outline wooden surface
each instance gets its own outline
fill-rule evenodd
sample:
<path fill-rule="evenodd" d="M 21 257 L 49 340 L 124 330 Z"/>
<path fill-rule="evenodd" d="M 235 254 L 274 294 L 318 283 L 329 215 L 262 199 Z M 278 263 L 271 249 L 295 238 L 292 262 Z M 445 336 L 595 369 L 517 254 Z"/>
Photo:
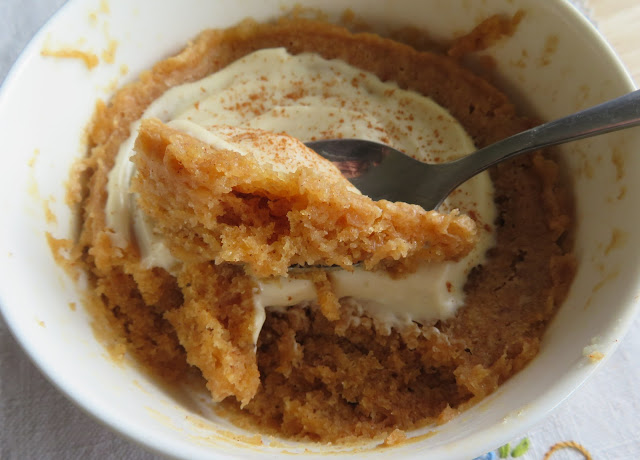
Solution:
<path fill-rule="evenodd" d="M 589 0 L 586 4 L 589 14 L 600 30 L 621 58 L 629 70 L 637 85 L 640 80 L 640 0 Z"/>

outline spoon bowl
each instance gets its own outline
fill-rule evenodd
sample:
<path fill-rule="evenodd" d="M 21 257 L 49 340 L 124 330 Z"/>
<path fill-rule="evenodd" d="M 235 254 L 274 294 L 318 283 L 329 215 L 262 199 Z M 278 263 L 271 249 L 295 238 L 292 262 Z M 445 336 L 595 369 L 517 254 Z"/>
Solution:
<path fill-rule="evenodd" d="M 419 205 L 427 210 L 436 209 L 455 188 L 477 174 L 496 164 L 518 155 L 534 151 L 542 148 L 640 125 L 640 89 L 623 96 L 527 130 L 492 144 L 457 160 L 438 164 L 423 163 L 385 144 L 361 139 L 336 139 L 308 142 L 304 144 L 335 164 L 349 181 L 364 194 L 375 200 L 401 201 Z"/>

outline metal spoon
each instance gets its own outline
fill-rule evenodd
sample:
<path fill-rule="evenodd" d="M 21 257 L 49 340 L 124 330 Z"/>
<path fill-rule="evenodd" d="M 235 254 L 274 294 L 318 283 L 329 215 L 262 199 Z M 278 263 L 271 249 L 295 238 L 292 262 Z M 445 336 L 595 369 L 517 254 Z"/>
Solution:
<path fill-rule="evenodd" d="M 432 164 L 422 163 L 387 145 L 359 139 L 338 139 L 309 142 L 305 144 L 322 156 L 334 162 L 355 187 L 374 200 L 402 201 L 422 206 L 426 210 L 436 209 L 457 186 L 493 165 L 515 156 L 542 148 L 640 125 L 640 89 L 626 95 L 562 118 L 538 126 L 495 143 L 457 160 L 448 163 Z"/>

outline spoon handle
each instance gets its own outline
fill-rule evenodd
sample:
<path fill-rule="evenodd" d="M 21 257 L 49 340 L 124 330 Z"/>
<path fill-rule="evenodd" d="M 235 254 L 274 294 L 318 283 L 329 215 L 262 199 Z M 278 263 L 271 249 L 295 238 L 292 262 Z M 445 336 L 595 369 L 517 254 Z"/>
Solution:
<path fill-rule="evenodd" d="M 628 94 L 562 118 L 543 124 L 500 141 L 477 151 L 473 154 L 451 163 L 460 166 L 455 168 L 459 173 L 457 186 L 478 173 L 497 163 L 517 155 L 546 147 L 623 129 L 634 126 L 640 125 L 640 89 Z"/>

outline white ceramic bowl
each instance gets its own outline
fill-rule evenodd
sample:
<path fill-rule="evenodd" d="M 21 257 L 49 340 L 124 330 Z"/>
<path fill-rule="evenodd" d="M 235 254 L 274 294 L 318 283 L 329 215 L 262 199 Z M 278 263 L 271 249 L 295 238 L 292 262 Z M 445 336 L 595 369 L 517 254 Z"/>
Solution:
<path fill-rule="evenodd" d="M 303 452 L 311 458 L 331 451 L 348 457 L 355 449 L 264 440 L 266 445 L 250 444 L 243 431 L 214 415 L 204 396 L 165 389 L 129 364 L 116 364 L 93 335 L 88 314 L 80 307 L 72 311 L 70 302 L 81 303 L 77 287 L 54 262 L 44 235 L 47 231 L 60 238 L 70 235 L 70 213 L 64 198 L 70 164 L 84 152 L 83 134 L 97 98 L 108 98 L 114 87 L 134 78 L 142 70 L 179 49 L 202 28 L 229 26 L 249 15 L 261 21 L 282 14 L 283 10 L 299 3 L 324 10 L 337 18 L 348 5 L 359 17 L 376 26 L 415 26 L 429 30 L 434 39 L 446 39 L 468 30 L 492 13 L 527 12 L 512 38 L 500 42 L 485 52 L 496 58 L 504 89 L 526 109 L 546 120 L 554 118 L 633 90 L 633 83 L 610 48 L 586 20 L 565 1 L 522 0 L 452 1 L 280 0 L 187 0 L 183 1 L 131 0 L 76 0 L 65 5 L 36 36 L 16 64 L 0 92 L 0 122 L 3 172 L 0 195 L 3 223 L 0 227 L 0 301 L 6 322 L 34 362 L 69 397 L 112 428 L 158 452 L 183 458 L 272 458 L 284 452 Z M 562 148 L 574 181 L 578 227 L 575 250 L 580 266 L 568 298 L 546 333 L 540 354 L 530 365 L 482 403 L 446 425 L 421 429 L 411 435 L 429 434 L 414 442 L 392 449 L 397 458 L 471 459 L 523 433 L 581 385 L 609 356 L 628 327 L 638 304 L 640 261 L 640 212 L 640 131 L 631 130 L 575 143 Z M 79 60 L 44 58 L 40 50 L 68 47 L 92 51 L 100 56 L 113 40 L 117 41 L 114 64 L 103 62 L 90 72 Z M 605 359 L 593 364 L 582 354 L 585 347 L 591 344 Z M 364 446 L 354 451 L 374 457 L 391 453 Z M 56 215 L 56 223 L 47 218 L 46 206 Z"/>

